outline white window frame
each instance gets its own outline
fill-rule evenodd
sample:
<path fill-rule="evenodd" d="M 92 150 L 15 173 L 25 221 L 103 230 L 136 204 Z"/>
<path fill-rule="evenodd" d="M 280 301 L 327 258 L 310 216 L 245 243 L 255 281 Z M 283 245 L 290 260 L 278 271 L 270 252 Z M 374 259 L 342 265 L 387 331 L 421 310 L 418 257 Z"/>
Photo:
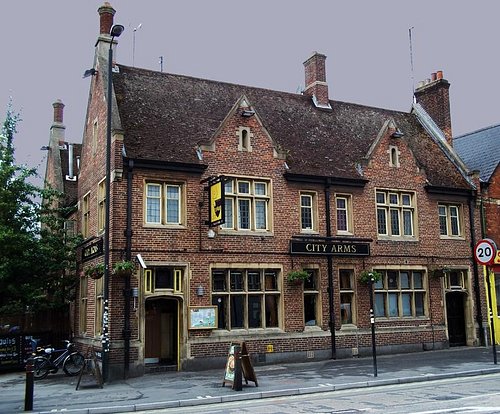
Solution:
<path fill-rule="evenodd" d="M 439 229 L 441 238 L 463 238 L 462 213 L 462 205 L 458 204 L 450 203 L 438 203 L 438 209 Z M 442 228 L 441 223 L 442 218 L 444 218 L 446 222 L 446 226 L 445 233 L 442 232 Z M 456 220 L 456 225 L 458 230 L 456 234 L 453 233 L 453 218 L 457 219 Z M 452 210 L 456 210 L 456 216 L 453 217 Z M 444 209 L 444 214 L 442 214 L 442 209 Z"/>
<path fill-rule="evenodd" d="M 100 234 L 104 233 L 105 229 L 106 205 L 106 178 L 104 178 L 98 183 L 97 196 L 97 233 Z"/>
<path fill-rule="evenodd" d="M 300 192 L 299 198 L 300 206 L 300 220 L 301 232 L 318 232 L 317 217 L 317 194 L 313 192 L 303 191 L 305 192 Z M 303 214 L 304 210 L 309 210 L 311 219 L 311 226 L 309 227 L 304 225 Z M 306 198 L 310 200 L 310 205 L 303 204 L 303 198 Z"/>
<path fill-rule="evenodd" d="M 184 221 L 184 213 L 183 209 L 184 201 L 184 184 L 167 182 L 146 181 L 144 189 L 144 221 L 145 225 L 149 225 L 177 227 L 183 225 Z M 169 221 L 168 209 L 169 203 L 169 188 L 177 188 L 177 216 L 175 221 Z M 148 212 L 148 208 L 150 200 L 159 200 L 159 220 L 149 221 Z M 148 191 L 150 187 L 155 187 L 159 188 L 159 196 L 148 195 Z"/>
<path fill-rule="evenodd" d="M 88 238 L 90 235 L 90 191 L 83 196 L 82 201 L 82 227 L 81 231 L 84 238 Z"/>
<path fill-rule="evenodd" d="M 387 238 L 395 238 L 416 239 L 416 194 L 410 191 L 398 190 L 376 189 L 375 194 L 377 225 L 377 231 L 378 237 Z M 410 232 L 407 231 L 407 224 L 410 228 Z M 383 217 L 384 223 L 380 222 Z"/>
<path fill-rule="evenodd" d="M 271 197 L 270 193 L 271 187 L 271 181 L 259 178 L 250 178 L 226 177 L 230 179 L 225 182 L 225 209 L 226 213 L 225 222 L 221 226 L 222 230 L 232 230 L 242 232 L 254 232 L 265 233 L 271 231 L 271 224 L 270 220 L 271 208 Z M 248 218 L 244 222 L 249 224 L 243 228 L 241 211 L 242 203 L 248 204 Z M 264 215 L 259 214 L 262 205 L 264 205 Z M 244 191 L 240 191 L 242 184 L 247 187 Z M 259 189 L 263 187 L 266 191 L 263 195 Z"/>
<path fill-rule="evenodd" d="M 335 194 L 335 204 L 336 224 L 336 228 L 337 234 L 343 235 L 348 234 L 353 234 L 353 228 L 352 217 L 353 217 L 352 210 L 353 212 L 352 205 L 352 196 L 348 194 Z M 338 214 L 339 210 L 345 211 L 346 217 L 346 229 L 339 230 L 339 218 Z M 338 200 L 345 200 L 345 209 L 340 209 L 338 205 Z"/>

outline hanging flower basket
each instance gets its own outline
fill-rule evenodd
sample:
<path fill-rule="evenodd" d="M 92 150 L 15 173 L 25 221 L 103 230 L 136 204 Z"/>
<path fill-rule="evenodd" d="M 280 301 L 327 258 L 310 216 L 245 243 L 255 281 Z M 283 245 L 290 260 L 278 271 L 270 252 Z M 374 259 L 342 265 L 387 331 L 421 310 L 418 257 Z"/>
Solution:
<path fill-rule="evenodd" d="M 129 276 L 132 274 L 135 269 L 135 266 L 134 262 L 130 261 L 119 261 L 114 264 L 113 269 L 113 274 L 117 276 L 123 276 L 121 277 Z"/>
<path fill-rule="evenodd" d="M 376 283 L 381 280 L 382 276 L 383 275 L 379 272 L 375 271 L 370 271 L 364 270 L 366 271 L 362 271 L 359 278 L 359 282 L 362 284 L 369 285 L 373 280 L 373 283 Z"/>
<path fill-rule="evenodd" d="M 101 278 L 104 274 L 105 267 L 103 263 L 98 263 L 100 264 L 90 266 L 85 269 L 85 274 L 88 276 L 92 279 L 96 280 Z"/>
<path fill-rule="evenodd" d="M 302 269 L 300 270 L 293 270 L 288 273 L 287 278 L 287 279 L 291 284 L 298 285 L 302 284 L 305 280 L 309 279 L 310 275 L 309 272 L 306 271 Z"/>

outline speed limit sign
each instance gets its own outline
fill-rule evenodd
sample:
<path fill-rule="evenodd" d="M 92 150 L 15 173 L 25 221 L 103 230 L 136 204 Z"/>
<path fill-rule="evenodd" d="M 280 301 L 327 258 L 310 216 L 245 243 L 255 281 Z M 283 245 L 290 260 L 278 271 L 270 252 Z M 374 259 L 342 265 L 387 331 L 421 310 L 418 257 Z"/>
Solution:
<path fill-rule="evenodd" d="M 480 264 L 485 265 L 489 265 L 493 263 L 497 253 L 497 249 L 496 245 L 494 241 L 490 239 L 481 239 L 476 245 L 474 250 L 475 256 L 476 261 Z"/>

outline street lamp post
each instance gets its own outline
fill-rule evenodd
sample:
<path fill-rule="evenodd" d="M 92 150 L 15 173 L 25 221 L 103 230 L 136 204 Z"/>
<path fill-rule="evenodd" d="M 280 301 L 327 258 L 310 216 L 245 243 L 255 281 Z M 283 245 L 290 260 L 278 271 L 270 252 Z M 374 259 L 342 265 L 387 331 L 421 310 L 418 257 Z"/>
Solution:
<path fill-rule="evenodd" d="M 106 196 L 104 247 L 104 262 L 105 266 L 104 275 L 103 304 L 102 327 L 102 371 L 103 381 L 106 382 L 109 377 L 109 350 L 110 346 L 109 327 L 109 297 L 110 263 L 110 199 L 111 167 L 111 156 L 112 112 L 112 78 L 113 56 L 113 41 L 115 37 L 119 37 L 124 30 L 124 26 L 120 25 L 115 25 L 111 28 L 110 35 L 111 37 L 108 56 L 107 100 L 107 124 L 106 147 L 106 175 L 105 188 Z"/>

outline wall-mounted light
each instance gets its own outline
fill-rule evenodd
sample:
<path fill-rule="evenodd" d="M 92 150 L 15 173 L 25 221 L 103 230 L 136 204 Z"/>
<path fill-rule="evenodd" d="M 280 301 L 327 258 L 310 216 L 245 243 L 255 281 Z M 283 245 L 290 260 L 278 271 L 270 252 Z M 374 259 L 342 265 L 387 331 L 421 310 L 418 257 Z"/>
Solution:
<path fill-rule="evenodd" d="M 392 133 L 391 136 L 393 138 L 400 138 L 404 136 L 404 133 L 398 129 Z"/>
<path fill-rule="evenodd" d="M 251 116 L 255 115 L 255 111 L 251 110 L 243 110 L 241 116 L 246 117 L 253 117 Z"/>
<path fill-rule="evenodd" d="M 131 289 L 132 293 L 133 301 L 133 309 L 136 310 L 137 308 L 137 299 L 139 295 L 138 288 L 136 287 Z"/>
<path fill-rule="evenodd" d="M 216 233 L 215 232 L 213 229 L 209 229 L 207 233 L 207 237 L 211 239 L 215 238 Z"/>
<path fill-rule="evenodd" d="M 196 288 L 196 292 L 197 296 L 203 296 L 204 294 L 204 287 L 201 285 Z"/>

